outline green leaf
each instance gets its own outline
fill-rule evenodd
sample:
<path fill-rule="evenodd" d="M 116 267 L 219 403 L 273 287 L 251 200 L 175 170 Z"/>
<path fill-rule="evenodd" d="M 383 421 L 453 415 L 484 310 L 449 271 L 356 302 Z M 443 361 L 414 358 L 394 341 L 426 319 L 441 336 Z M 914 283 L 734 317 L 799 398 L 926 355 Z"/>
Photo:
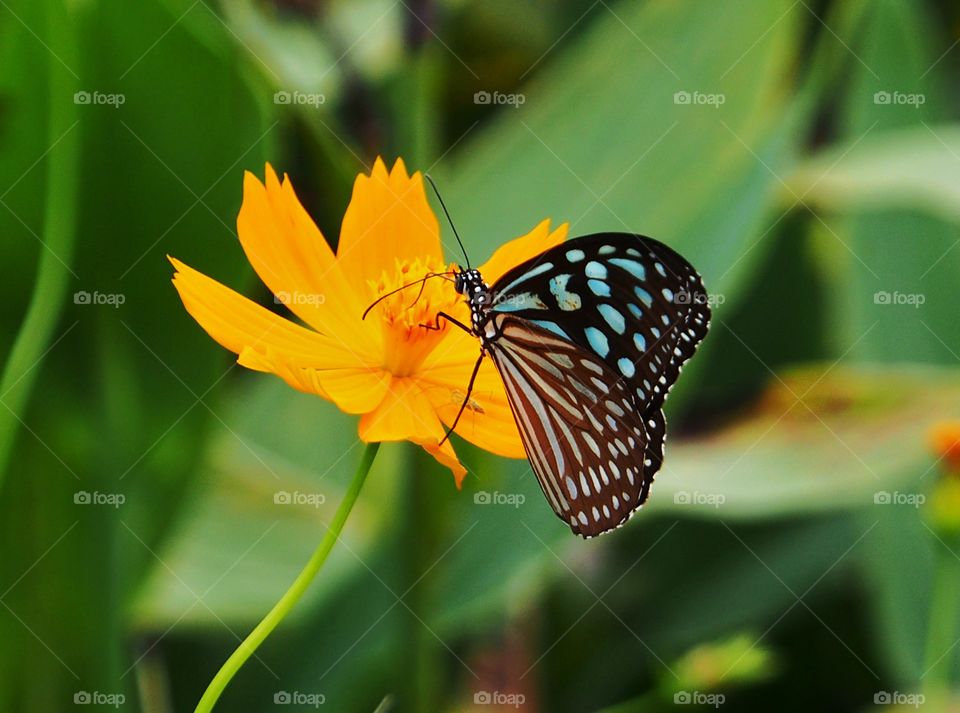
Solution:
<path fill-rule="evenodd" d="M 926 5 L 880 0 L 835 5 L 838 14 L 862 15 L 862 23 L 832 23 L 857 61 L 841 94 L 836 118 L 842 135 L 837 146 L 816 157 L 789 180 L 791 186 L 825 214 L 815 225 L 821 256 L 834 284 L 837 351 L 851 361 L 917 361 L 955 364 L 960 332 L 953 307 L 960 256 L 956 251 L 956 180 L 960 177 L 956 125 L 943 123 L 946 118 L 944 48 L 937 47 L 937 20 Z M 858 554 L 870 587 L 869 614 L 881 656 L 895 680 L 908 688 L 918 680 L 927 632 L 926 618 L 932 577 L 929 539 L 912 508 L 865 513 L 861 517 L 879 523 Z M 872 463 L 877 456 L 915 458 L 931 421 L 954 413 L 950 405 L 931 403 L 926 413 L 909 409 L 900 415 L 904 422 L 915 421 L 913 429 L 854 449 Z M 910 493 L 927 485 L 927 467 L 919 461 L 904 473 L 913 477 L 899 486 Z M 898 457 L 887 444 L 893 443 L 905 452 Z"/>
<path fill-rule="evenodd" d="M 782 85 L 789 78 L 803 9 L 782 1 L 757 5 L 740 1 L 729 8 L 741 21 L 731 25 L 708 4 L 659 2 L 622 4 L 599 16 L 594 27 L 532 82 L 521 108 L 504 107 L 493 125 L 468 135 L 452 164 L 442 166 L 452 206 L 475 263 L 508 238 L 524 233 L 545 217 L 570 222 L 572 235 L 601 231 L 643 232 L 673 245 L 694 262 L 714 293 L 732 290 L 758 254 L 740 260 L 768 217 L 778 180 L 792 166 L 796 116 Z M 590 72 L 581 71 L 584 58 L 589 58 Z"/>
<path fill-rule="evenodd" d="M 875 494 L 908 488 L 935 460 L 927 448 L 928 429 L 939 419 L 960 415 L 960 378 L 951 370 L 919 367 L 857 368 L 826 365 L 793 372 L 775 380 L 753 409 L 741 419 L 728 422 L 705 438 L 670 441 L 667 462 L 653 489 L 651 510 L 673 510 L 720 518 L 765 518 L 829 510 L 872 507 Z"/>
<path fill-rule="evenodd" d="M 868 134 L 865 138 L 853 139 L 823 151 L 798 166 L 787 180 L 787 184 L 794 193 L 804 196 L 807 203 L 834 211 L 907 209 L 928 212 L 950 222 L 960 222 L 960 124 L 924 124 Z M 790 201 L 790 194 L 785 194 L 785 200 Z"/>

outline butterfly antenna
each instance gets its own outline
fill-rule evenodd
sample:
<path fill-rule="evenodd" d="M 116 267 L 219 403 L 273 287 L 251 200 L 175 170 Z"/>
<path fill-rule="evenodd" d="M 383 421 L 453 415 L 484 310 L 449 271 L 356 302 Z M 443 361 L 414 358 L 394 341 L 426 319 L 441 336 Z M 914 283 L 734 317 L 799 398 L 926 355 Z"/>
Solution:
<path fill-rule="evenodd" d="M 413 286 L 420 285 L 421 289 L 411 306 L 419 299 L 423 292 L 426 280 L 436 277 L 441 277 L 452 282 L 451 272 L 443 272 L 441 273 L 431 273 L 422 278 L 403 285 L 382 295 L 369 305 L 363 313 L 361 319 L 364 320 L 371 310 L 378 304 L 387 298 L 403 290 Z"/>
<path fill-rule="evenodd" d="M 449 212 L 432 177 L 428 174 L 423 174 L 431 186 L 436 196 L 455 235 L 457 241 L 462 251 L 468 268 L 470 268 L 470 262 L 463 244 L 456 228 L 453 222 Z"/>

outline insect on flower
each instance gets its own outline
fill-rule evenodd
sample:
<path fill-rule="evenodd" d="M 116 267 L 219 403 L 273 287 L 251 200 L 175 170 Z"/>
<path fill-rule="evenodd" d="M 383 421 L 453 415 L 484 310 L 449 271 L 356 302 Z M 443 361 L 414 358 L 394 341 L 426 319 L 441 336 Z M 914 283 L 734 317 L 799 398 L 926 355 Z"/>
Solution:
<path fill-rule="evenodd" d="M 450 273 L 430 274 L 396 291 L 440 277 L 453 280 L 456 292 L 464 297 L 471 313 L 468 325 L 441 310 L 425 328 L 438 330 L 444 321 L 480 339 L 480 351 L 460 409 L 447 434 L 456 428 L 459 418 L 470 405 L 476 377 L 488 355 L 503 380 L 528 459 L 553 510 L 576 533 L 588 538 L 620 526 L 646 501 L 653 478 L 663 463 L 666 426 L 662 405 L 680 370 L 707 333 L 710 317 L 707 295 L 698 272 L 674 250 L 646 236 L 620 233 L 603 233 L 574 238 L 517 264 L 490 285 L 478 269 L 455 267 Z M 448 220 L 449 213 L 437 192 Z"/>
<path fill-rule="evenodd" d="M 643 502 L 662 459 L 665 424 L 660 406 L 681 368 L 706 333 L 710 313 L 699 276 L 683 258 L 655 240 L 628 234 L 600 234 L 565 242 L 567 225 L 552 230 L 545 220 L 526 235 L 506 243 L 477 269 L 444 263 L 438 222 L 428 203 L 420 173 L 409 175 L 400 159 L 390 171 L 379 158 L 368 175 L 358 175 L 334 252 L 299 202 L 287 177 L 281 181 L 268 164 L 264 183 L 248 172 L 237 227 L 241 245 L 258 276 L 300 323 L 283 318 L 173 258 L 174 283 L 188 312 L 217 342 L 237 355 L 241 366 L 278 375 L 296 389 L 333 401 L 344 412 L 360 415 L 359 437 L 366 442 L 409 440 L 422 446 L 452 471 L 459 487 L 466 474 L 448 438 L 451 431 L 493 454 L 528 458 L 551 507 L 578 535 L 593 536 L 618 526 Z M 405 290 L 415 284 L 419 290 L 413 301 Z"/>

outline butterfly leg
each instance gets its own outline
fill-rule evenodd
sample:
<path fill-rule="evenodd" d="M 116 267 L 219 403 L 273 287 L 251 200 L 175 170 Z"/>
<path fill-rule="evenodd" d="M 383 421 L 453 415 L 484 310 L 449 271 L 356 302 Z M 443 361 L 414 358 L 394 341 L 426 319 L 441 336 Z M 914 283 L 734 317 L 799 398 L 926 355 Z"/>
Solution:
<path fill-rule="evenodd" d="M 444 437 L 437 445 L 442 445 L 449 437 L 456 427 L 470 400 L 470 397 L 482 362 L 486 354 L 485 350 L 481 348 L 480 355 L 474 367 L 471 377 L 469 381 L 466 395 L 452 424 L 447 431 Z"/>
<path fill-rule="evenodd" d="M 435 318 L 434 324 L 427 323 L 418 325 L 423 328 L 431 330 L 438 330 L 442 328 L 440 324 L 440 319 L 443 318 L 448 322 L 453 324 L 463 330 L 472 334 L 473 330 L 468 327 L 458 320 L 443 312 L 438 312 Z"/>

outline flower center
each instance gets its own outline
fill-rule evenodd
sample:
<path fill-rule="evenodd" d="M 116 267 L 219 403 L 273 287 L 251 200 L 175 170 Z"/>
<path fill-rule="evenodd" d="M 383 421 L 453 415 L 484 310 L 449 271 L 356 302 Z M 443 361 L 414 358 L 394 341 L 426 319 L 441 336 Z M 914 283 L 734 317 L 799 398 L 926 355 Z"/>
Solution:
<path fill-rule="evenodd" d="M 408 376 L 416 372 L 423 361 L 444 337 L 450 327 L 446 320 L 440 319 L 440 329 L 432 329 L 424 326 L 435 327 L 438 312 L 455 313 L 461 300 L 451 281 L 438 277 L 431 277 L 422 283 L 407 287 L 384 299 L 377 307 L 384 331 L 385 369 L 397 376 Z M 447 266 L 433 260 L 416 259 L 412 261 L 397 260 L 395 270 L 392 275 L 385 270 L 378 281 L 369 283 L 374 299 L 410 283 L 415 283 L 429 274 L 447 271 Z"/>

